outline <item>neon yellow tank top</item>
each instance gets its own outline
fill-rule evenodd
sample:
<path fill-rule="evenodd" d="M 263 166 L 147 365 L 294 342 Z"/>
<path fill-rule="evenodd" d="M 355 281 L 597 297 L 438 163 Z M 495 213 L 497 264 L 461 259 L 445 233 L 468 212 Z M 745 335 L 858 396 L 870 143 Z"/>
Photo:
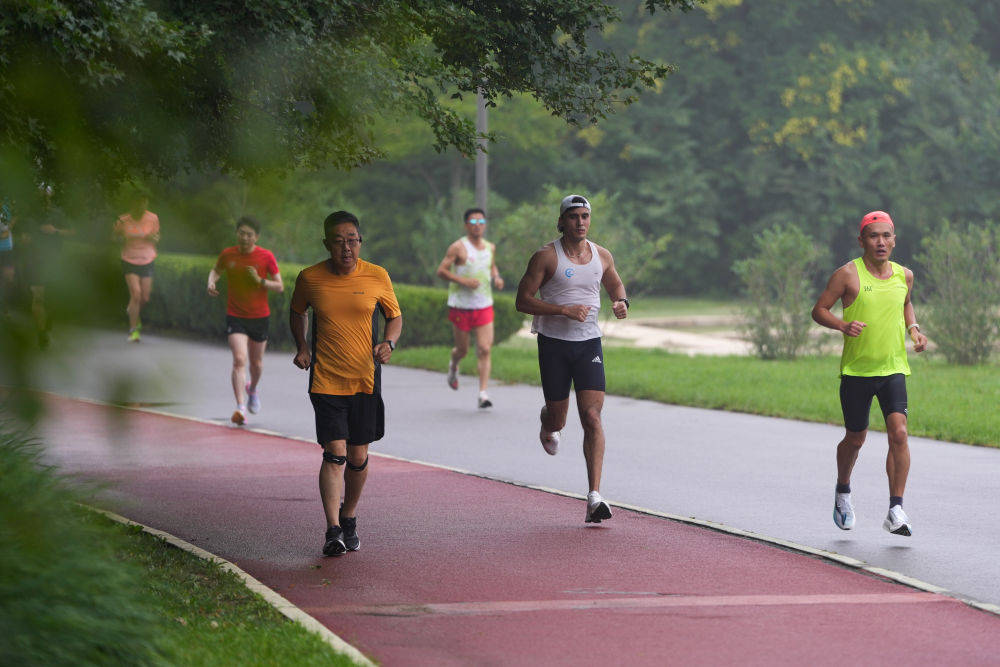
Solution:
<path fill-rule="evenodd" d="M 869 377 L 886 376 L 898 373 L 910 375 L 905 345 L 905 326 L 903 310 L 908 289 L 904 267 L 891 261 L 892 276 L 884 280 L 875 277 L 868 270 L 862 258 L 856 258 L 854 262 L 860 282 L 859 294 L 852 304 L 844 309 L 844 321 L 863 321 L 866 325 L 858 337 L 845 336 L 841 362 L 841 375 Z"/>

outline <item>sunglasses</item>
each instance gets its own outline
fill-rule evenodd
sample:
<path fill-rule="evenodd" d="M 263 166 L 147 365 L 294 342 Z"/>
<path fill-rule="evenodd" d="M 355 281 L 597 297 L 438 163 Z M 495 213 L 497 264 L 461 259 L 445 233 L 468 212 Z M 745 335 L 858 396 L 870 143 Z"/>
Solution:
<path fill-rule="evenodd" d="M 477 217 L 475 218 L 471 218 L 467 220 L 467 224 L 471 224 L 476 225 L 481 224 L 486 225 L 486 218 Z"/>

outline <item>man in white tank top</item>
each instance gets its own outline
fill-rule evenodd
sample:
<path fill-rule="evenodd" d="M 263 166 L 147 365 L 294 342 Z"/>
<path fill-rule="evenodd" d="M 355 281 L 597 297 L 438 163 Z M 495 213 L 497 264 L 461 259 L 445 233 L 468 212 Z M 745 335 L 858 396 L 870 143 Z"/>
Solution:
<path fill-rule="evenodd" d="M 503 289 L 504 281 L 500 276 L 495 261 L 495 245 L 485 240 L 486 217 L 481 208 L 470 208 L 463 215 L 467 235 L 451 244 L 437 270 L 436 275 L 450 282 L 448 299 L 449 319 L 453 324 L 455 345 L 451 351 L 447 381 L 451 389 L 458 390 L 458 363 L 468 353 L 470 332 L 475 332 L 479 387 L 478 408 L 489 408 L 493 403 L 486 392 L 491 368 L 491 349 L 494 338 L 494 318 L 491 282 L 499 289 Z"/>
<path fill-rule="evenodd" d="M 623 283 L 615 268 L 613 257 L 608 250 L 589 241 L 587 236 L 591 222 L 591 206 L 585 197 L 570 194 L 562 200 L 557 226 L 562 236 L 534 253 L 518 287 L 516 305 L 518 311 L 533 315 L 532 331 L 538 335 L 539 363 L 545 404 L 541 411 L 540 440 L 545 451 L 551 455 L 557 454 L 560 431 L 566 423 L 571 383 L 576 392 L 578 412 L 584 432 L 583 449 L 587 468 L 589 488 L 585 521 L 596 523 L 611 518 L 610 508 L 599 493 L 605 445 L 605 438 L 601 418 L 605 392 L 604 359 L 597 317 L 600 307 L 600 288 L 602 284 L 612 300 L 614 314 L 619 320 L 626 317 L 629 304 Z"/>

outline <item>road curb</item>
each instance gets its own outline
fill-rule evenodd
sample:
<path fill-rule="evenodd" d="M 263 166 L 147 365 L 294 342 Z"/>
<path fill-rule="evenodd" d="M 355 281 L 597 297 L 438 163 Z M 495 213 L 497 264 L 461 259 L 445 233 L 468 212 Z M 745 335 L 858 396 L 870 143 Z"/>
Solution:
<path fill-rule="evenodd" d="M 313 633 L 319 635 L 322 640 L 337 652 L 347 656 L 357 664 L 366 667 L 375 667 L 373 662 L 365 656 L 356 648 L 346 642 L 313 617 L 233 563 L 171 534 L 135 521 L 107 510 L 84 504 L 85 508 L 102 515 L 120 524 L 139 527 L 144 532 L 164 540 L 173 546 L 196 556 L 204 560 L 218 564 L 223 570 L 233 573 L 242 580 L 247 588 L 261 597 L 284 616 Z"/>

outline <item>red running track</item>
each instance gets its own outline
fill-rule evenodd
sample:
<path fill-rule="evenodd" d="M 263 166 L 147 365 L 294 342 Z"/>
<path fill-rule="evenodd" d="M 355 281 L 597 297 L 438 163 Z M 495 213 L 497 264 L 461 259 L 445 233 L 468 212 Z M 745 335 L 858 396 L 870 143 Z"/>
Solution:
<path fill-rule="evenodd" d="M 70 472 L 111 483 L 100 504 L 137 521 L 167 531 L 238 564 L 376 660 L 386 665 L 533 664 L 557 665 L 768 664 L 996 664 L 1000 655 L 1000 619 L 947 597 L 921 592 L 814 558 L 742 538 L 623 510 L 599 526 L 583 524 L 583 501 L 413 463 L 374 456 L 359 515 L 360 551 L 332 559 L 319 554 L 325 526 L 316 484 L 321 452 L 315 444 L 181 419 L 54 398 L 43 431 L 49 458 Z"/>

